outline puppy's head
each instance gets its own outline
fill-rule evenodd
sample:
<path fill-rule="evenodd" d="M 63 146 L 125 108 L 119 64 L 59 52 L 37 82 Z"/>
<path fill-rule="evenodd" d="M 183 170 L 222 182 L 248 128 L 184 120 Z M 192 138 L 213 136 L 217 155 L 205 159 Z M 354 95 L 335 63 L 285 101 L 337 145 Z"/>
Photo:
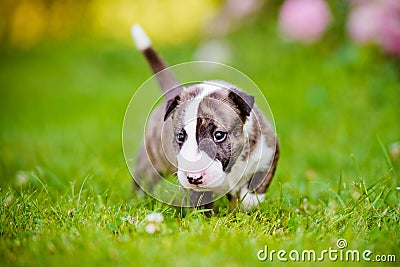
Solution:
<path fill-rule="evenodd" d="M 198 190 L 210 190 L 219 186 L 224 182 L 242 151 L 245 141 L 244 125 L 253 108 L 254 98 L 225 83 L 213 83 L 200 83 L 184 87 L 179 95 L 168 101 L 164 120 L 168 120 L 171 115 L 174 134 L 173 142 L 178 168 L 178 178 L 181 185 L 187 188 Z"/>

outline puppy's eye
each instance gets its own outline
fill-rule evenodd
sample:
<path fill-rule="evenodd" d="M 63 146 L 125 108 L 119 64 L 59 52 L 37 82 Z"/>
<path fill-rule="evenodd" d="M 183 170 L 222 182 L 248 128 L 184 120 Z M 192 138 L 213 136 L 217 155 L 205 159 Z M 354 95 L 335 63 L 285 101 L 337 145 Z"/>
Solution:
<path fill-rule="evenodd" d="M 176 139 L 179 144 L 181 144 L 185 141 L 186 137 L 186 131 L 184 129 L 180 129 L 182 130 L 176 135 Z"/>
<path fill-rule="evenodd" d="M 222 131 L 218 131 L 214 132 L 214 142 L 218 142 L 216 143 L 222 142 L 226 139 L 227 135 L 227 133 Z"/>

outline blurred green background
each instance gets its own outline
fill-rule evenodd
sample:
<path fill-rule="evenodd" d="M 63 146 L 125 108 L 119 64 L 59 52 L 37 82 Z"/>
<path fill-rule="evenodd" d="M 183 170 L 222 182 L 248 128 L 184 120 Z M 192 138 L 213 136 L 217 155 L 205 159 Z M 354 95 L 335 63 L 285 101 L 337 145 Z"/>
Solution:
<path fill-rule="evenodd" d="M 48 173 L 47 182 L 63 188 L 70 180 L 80 180 L 90 173 L 103 188 L 115 187 L 118 192 L 129 196 L 130 178 L 125 166 L 121 145 L 121 130 L 125 110 L 134 92 L 151 74 L 145 61 L 132 45 L 129 32 L 132 23 L 140 23 L 150 35 L 155 46 L 171 65 L 192 60 L 200 44 L 209 40 L 222 40 L 231 56 L 225 59 L 227 63 L 245 73 L 261 88 L 273 111 L 282 148 L 282 154 L 277 175 L 281 180 L 304 190 L 314 182 L 328 183 L 337 181 L 340 175 L 350 180 L 362 177 L 373 180 L 385 174 L 389 167 L 384 151 L 389 152 L 391 145 L 400 140 L 399 113 L 400 104 L 399 61 L 381 54 L 375 47 L 356 47 L 345 34 L 344 25 L 348 6 L 345 1 L 330 2 L 330 6 L 335 19 L 325 36 L 316 44 L 304 45 L 282 40 L 277 29 L 277 18 L 280 1 L 265 1 L 257 10 L 235 22 L 231 30 L 219 35 L 208 34 L 207 28 L 212 28 L 213 17 L 218 16 L 223 8 L 223 2 L 214 0 L 200 1 L 155 1 L 76 1 L 35 0 L 31 1 L 2 1 L 0 23 L 1 50 L 0 73 L 1 96 L 0 169 L 2 187 L 25 182 L 18 174 L 33 171 Z M 399 158 L 395 150 L 391 161 L 398 170 Z"/>

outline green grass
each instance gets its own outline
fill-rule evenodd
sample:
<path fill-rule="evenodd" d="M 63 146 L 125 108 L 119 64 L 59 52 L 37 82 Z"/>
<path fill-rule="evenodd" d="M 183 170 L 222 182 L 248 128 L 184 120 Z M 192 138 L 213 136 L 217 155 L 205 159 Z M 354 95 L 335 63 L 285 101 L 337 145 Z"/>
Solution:
<path fill-rule="evenodd" d="M 254 24 L 249 26 L 227 38 L 234 46 L 236 58 L 231 65 L 246 73 L 262 89 L 273 111 L 281 147 L 281 157 L 275 178 L 261 209 L 245 213 L 229 213 L 223 203 L 219 203 L 219 212 L 208 218 L 200 212 L 183 211 L 146 198 L 135 197 L 130 190 L 131 179 L 123 157 L 121 141 L 122 124 L 125 110 L 134 91 L 151 74 L 143 58 L 133 48 L 119 44 L 99 42 L 81 45 L 69 43 L 44 46 L 26 52 L 2 51 L 0 66 L 0 266 L 111 266 L 248 266 L 269 264 L 257 260 L 257 252 L 267 244 L 270 250 L 314 249 L 318 252 L 331 247 L 335 250 L 338 238 L 346 238 L 348 249 L 371 250 L 374 254 L 393 255 L 400 261 L 400 196 L 399 185 L 400 160 L 389 155 L 389 145 L 400 139 L 400 87 L 399 64 L 381 56 L 371 49 L 359 49 L 350 44 L 324 43 L 306 47 L 281 42 L 274 34 L 274 29 L 253 29 Z M 160 48 L 171 64 L 189 61 L 195 46 L 190 44 L 184 47 Z M 153 211 L 161 212 L 165 219 L 158 233 L 151 235 L 145 231 L 145 216 Z M 324 264 L 341 264 L 326 259 Z"/>

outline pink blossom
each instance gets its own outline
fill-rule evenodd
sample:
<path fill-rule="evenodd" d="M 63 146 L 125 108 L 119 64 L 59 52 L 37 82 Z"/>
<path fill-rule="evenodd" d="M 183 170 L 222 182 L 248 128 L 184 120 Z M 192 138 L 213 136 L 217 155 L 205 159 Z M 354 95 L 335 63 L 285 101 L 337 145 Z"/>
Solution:
<path fill-rule="evenodd" d="M 394 0 L 386 0 L 385 3 L 380 24 L 380 38 L 379 42 L 383 50 L 388 53 L 400 56 L 400 1 Z"/>
<path fill-rule="evenodd" d="M 354 41 L 360 44 L 364 44 L 377 42 L 379 30 L 379 24 L 377 23 L 380 19 L 382 15 L 382 10 L 381 6 L 378 2 L 372 1 L 364 1 L 357 4 L 352 8 L 347 24 L 347 30 Z"/>
<path fill-rule="evenodd" d="M 350 36 L 356 43 L 363 44 L 374 43 L 379 45 L 384 52 L 400 56 L 400 1 L 396 0 L 367 0 L 363 1 L 355 1 L 350 13 L 347 25 L 347 30 Z"/>
<path fill-rule="evenodd" d="M 279 27 L 283 35 L 287 38 L 299 41 L 305 43 L 311 43 L 320 39 L 327 28 L 330 24 L 332 17 L 328 6 L 324 0 L 286 0 L 281 8 L 279 16 Z"/>
<path fill-rule="evenodd" d="M 258 10 L 262 4 L 263 3 L 259 0 L 226 0 L 226 5 L 232 16 L 237 18 L 240 19 Z"/>

